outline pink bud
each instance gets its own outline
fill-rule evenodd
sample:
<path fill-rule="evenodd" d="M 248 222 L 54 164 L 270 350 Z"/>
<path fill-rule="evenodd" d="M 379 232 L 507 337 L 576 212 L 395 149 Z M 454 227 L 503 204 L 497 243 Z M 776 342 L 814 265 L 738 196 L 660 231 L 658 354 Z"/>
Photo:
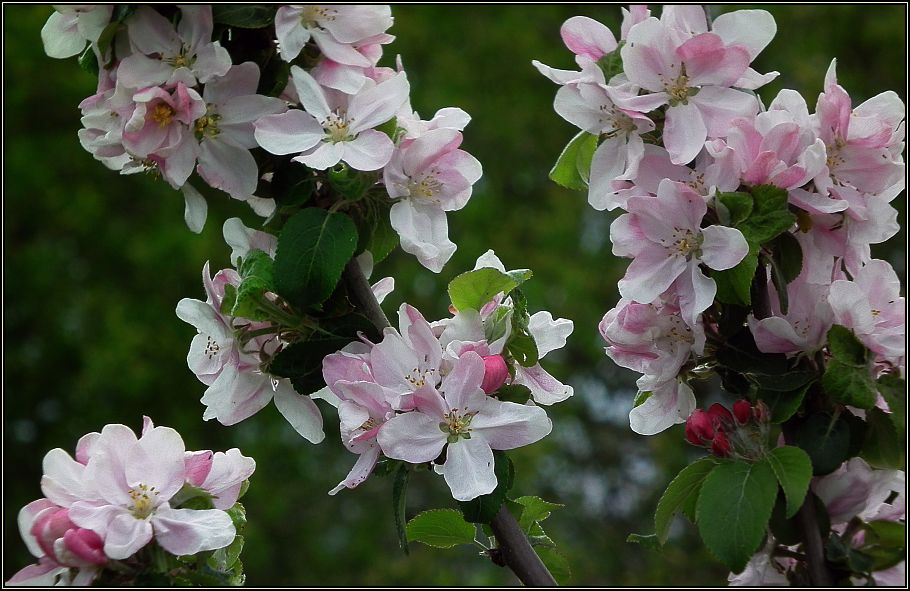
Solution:
<path fill-rule="evenodd" d="M 710 415 L 701 409 L 696 409 L 689 417 L 686 422 L 685 433 L 687 441 L 692 444 L 698 446 L 702 446 L 705 442 L 713 439 L 715 430 Z"/>
<path fill-rule="evenodd" d="M 721 457 L 730 456 L 731 448 L 729 441 L 723 431 L 718 431 L 715 435 L 711 448 L 712 453 L 716 456 Z"/>
<path fill-rule="evenodd" d="M 103 550 L 104 543 L 102 539 L 98 534 L 91 530 L 82 528 L 66 530 L 63 539 L 65 548 L 77 558 L 90 564 L 98 565 L 102 565 L 107 562 L 107 558 Z"/>
<path fill-rule="evenodd" d="M 719 429 L 723 429 L 732 425 L 734 421 L 734 418 L 731 412 L 725 407 L 719 403 L 715 403 L 709 408 L 707 412 L 713 419 L 715 427 Z"/>
<path fill-rule="evenodd" d="M 66 531 L 76 527 L 70 520 L 68 516 L 68 510 L 64 508 L 60 508 L 42 514 L 33 524 L 30 532 L 46 555 L 50 557 L 55 557 L 54 544 L 55 540 L 64 536 Z"/>
<path fill-rule="evenodd" d="M 733 406 L 733 414 L 738 424 L 743 425 L 749 422 L 752 416 L 752 405 L 746 400 L 742 399 L 735 402 Z"/>
<path fill-rule="evenodd" d="M 495 391 L 504 384 L 509 375 L 507 365 L 504 359 L 501 355 L 489 355 L 482 357 L 485 367 L 485 371 L 481 387 L 487 395 Z"/>
<path fill-rule="evenodd" d="M 205 451 L 189 452 L 185 452 L 185 461 L 186 481 L 193 486 L 198 487 L 202 485 L 210 472 L 212 465 L 213 455 L 212 451 L 206 450 Z"/>

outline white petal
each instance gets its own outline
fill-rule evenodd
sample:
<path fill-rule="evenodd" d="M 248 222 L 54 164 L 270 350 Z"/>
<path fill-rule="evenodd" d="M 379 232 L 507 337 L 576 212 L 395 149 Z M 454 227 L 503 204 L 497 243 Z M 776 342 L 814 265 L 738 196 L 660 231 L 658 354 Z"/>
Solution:
<path fill-rule="evenodd" d="M 312 443 L 320 443 L 325 437 L 323 430 L 323 420 L 319 409 L 309 396 L 298 394 L 291 385 L 289 380 L 285 379 L 280 381 L 275 391 L 274 398 L 277 408 L 294 429 L 303 437 Z"/>

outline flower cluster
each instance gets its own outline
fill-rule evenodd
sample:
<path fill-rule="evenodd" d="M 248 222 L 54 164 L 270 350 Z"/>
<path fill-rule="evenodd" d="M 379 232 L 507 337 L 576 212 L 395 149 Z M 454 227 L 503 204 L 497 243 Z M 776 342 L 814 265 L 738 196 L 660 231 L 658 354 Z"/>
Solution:
<path fill-rule="evenodd" d="M 137 553 L 152 542 L 173 556 L 185 556 L 226 547 L 232 543 L 237 532 L 231 517 L 226 511 L 234 506 L 246 481 L 255 469 L 255 462 L 235 448 L 225 452 L 187 451 L 180 435 L 170 427 L 155 427 L 149 418 L 145 416 L 141 436 L 137 438 L 132 429 L 120 424 L 106 425 L 101 432 L 88 433 L 78 441 L 74 457 L 61 448 L 52 450 L 44 457 L 41 487 L 44 497 L 28 504 L 19 513 L 18 522 L 22 538 L 38 562 L 19 571 L 7 583 L 13 585 L 88 585 L 107 569 L 136 574 L 144 567 Z M 190 508 L 181 506 L 193 497 L 206 499 L 211 508 Z"/>
<path fill-rule="evenodd" d="M 696 406 L 688 382 L 700 359 L 710 357 L 718 342 L 715 302 L 749 305 L 750 287 L 768 307 L 754 307 L 746 320 L 756 347 L 763 353 L 782 353 L 792 357 L 813 354 L 825 347 L 827 332 L 834 323 L 851 329 L 874 356 L 879 371 L 904 368 L 904 304 L 897 275 L 887 262 L 870 258 L 870 245 L 882 242 L 897 233 L 896 211 L 889 203 L 904 187 L 904 106 L 895 92 L 885 92 L 855 107 L 846 91 L 837 83 L 833 61 L 813 115 L 797 92 L 783 89 L 765 108 L 754 91 L 778 75 L 758 73 L 749 66 L 777 32 L 773 17 L 761 10 L 741 10 L 720 15 L 710 25 L 701 6 L 666 6 L 658 19 L 640 5 L 625 12 L 620 41 L 604 25 L 584 17 L 572 17 L 562 26 L 561 36 L 582 70 L 559 70 L 534 62 L 541 72 L 560 86 L 554 104 L 556 112 L 582 130 L 563 155 L 588 187 L 588 200 L 595 209 L 625 210 L 610 226 L 614 254 L 633 259 L 618 288 L 623 298 L 599 325 L 610 357 L 618 364 L 643 374 L 638 383 L 641 392 L 629 419 L 637 433 L 654 434 L 686 419 Z M 785 255 L 796 268 L 782 282 L 781 261 L 768 255 L 784 241 L 798 252 Z"/>
<path fill-rule="evenodd" d="M 388 458 L 417 464 L 433 462 L 436 472 L 443 475 L 455 499 L 465 501 L 493 492 L 497 485 L 492 450 L 508 450 L 534 443 L 549 434 L 553 425 L 541 406 L 560 402 L 572 395 L 572 389 L 555 379 L 535 362 L 521 365 L 510 352 L 512 315 L 522 313 L 502 291 L 477 309 L 458 309 L 453 317 L 430 324 L 413 306 L 403 304 L 399 310 L 399 329 L 387 328 L 380 343 L 356 342 L 323 360 L 323 374 L 329 390 L 321 395 L 338 407 L 343 445 L 360 457 L 346 478 L 331 493 L 358 486 L 371 474 L 381 454 Z M 537 347 L 537 359 L 564 345 L 573 328 L 570 320 L 555 319 L 547 312 L 538 312 L 529 318 L 527 328 Z M 491 250 L 477 261 L 477 269 L 506 270 Z M 523 402 L 506 400 L 506 383 L 522 387 Z"/>
<path fill-rule="evenodd" d="M 768 421 L 770 417 L 767 406 L 761 400 L 753 406 L 749 401 L 741 399 L 734 403 L 732 412 L 721 404 L 715 403 L 706 411 L 695 409 L 686 421 L 685 435 L 688 442 L 694 445 L 707 448 L 717 457 L 730 457 L 757 458 L 764 452 L 764 443 L 767 438 Z"/>
<path fill-rule="evenodd" d="M 274 16 L 260 23 L 260 11 L 243 17 L 206 5 L 161 6 L 63 6 L 51 16 L 42 33 L 46 52 L 53 57 L 69 57 L 84 51 L 80 61 L 98 68 L 98 91 L 81 103 L 83 129 L 78 134 L 83 147 L 109 168 L 126 174 L 144 171 L 159 176 L 185 195 L 187 225 L 199 233 L 206 219 L 207 201 L 189 181 L 195 170 L 201 182 L 247 203 L 262 217 L 272 217 L 281 198 L 272 183 L 285 155 L 293 155 L 293 163 L 314 173 L 318 183 L 325 183 L 328 174 L 353 170 L 370 189 L 369 197 L 385 207 L 404 250 L 438 273 L 457 247 L 448 238 L 446 212 L 464 207 L 483 171 L 477 159 L 459 148 L 469 116 L 458 108 L 443 108 L 429 121 L 422 120 L 410 105 L 408 80 L 399 60 L 397 69 L 378 66 L 383 46 L 395 39 L 386 32 L 393 22 L 388 5 L 287 5 L 274 9 Z M 262 28 L 271 39 L 254 61 L 243 61 L 256 53 L 231 35 L 248 28 Z"/>

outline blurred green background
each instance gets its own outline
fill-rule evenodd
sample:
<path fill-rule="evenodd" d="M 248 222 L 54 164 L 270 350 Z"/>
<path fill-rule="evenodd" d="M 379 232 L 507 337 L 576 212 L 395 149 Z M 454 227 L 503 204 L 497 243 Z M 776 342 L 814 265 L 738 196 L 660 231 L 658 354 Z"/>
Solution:
<path fill-rule="evenodd" d="M 139 430 L 143 413 L 182 432 L 189 449 L 224 449 L 237 446 L 259 464 L 244 502 L 250 517 L 243 560 L 250 585 L 490 585 L 515 583 L 510 573 L 482 559 L 468 546 L 445 551 L 414 547 L 408 557 L 398 549 L 392 521 L 390 481 L 379 478 L 332 498 L 326 494 L 347 472 L 355 459 L 338 443 L 337 420 L 327 413 L 326 442 L 314 447 L 297 436 L 272 406 L 234 428 L 201 421 L 203 387 L 188 369 L 184 358 L 195 329 L 177 320 L 173 308 L 181 297 L 203 297 L 199 270 L 208 259 L 216 270 L 229 264 L 220 226 L 227 217 L 240 216 L 251 226 L 257 219 L 245 205 L 226 198 L 211 202 L 205 232 L 194 236 L 183 224 L 181 195 L 145 176 L 119 176 L 92 159 L 78 144 L 79 100 L 94 92 L 95 80 L 72 60 L 52 60 L 43 54 L 39 33 L 51 7 L 6 5 L 5 9 L 4 347 L 4 580 L 32 561 L 18 535 L 15 519 L 19 507 L 40 496 L 41 457 L 54 446 L 72 451 L 78 436 L 118 421 Z M 567 348 L 546 358 L 548 369 L 575 387 L 575 397 L 553 409 L 554 433 L 541 443 L 513 454 L 517 469 L 515 494 L 534 494 L 567 505 L 547 521 L 548 532 L 567 556 L 577 584 L 638 585 L 725 585 L 726 571 L 706 555 L 691 524 L 677 522 L 661 555 L 624 541 L 630 532 L 652 533 L 651 515 L 664 486 L 698 451 L 684 443 L 680 425 L 656 437 L 638 437 L 627 428 L 636 377 L 605 358 L 596 324 L 618 298 L 616 283 L 627 264 L 612 257 L 607 233 L 612 216 L 589 209 L 584 195 L 563 190 L 547 180 L 547 172 L 574 130 L 551 110 L 556 87 L 530 67 L 532 57 L 556 67 L 575 67 L 559 36 L 560 23 L 574 14 L 586 14 L 619 31 L 619 6 L 403 6 L 394 8 L 396 42 L 386 49 L 385 65 L 401 53 L 412 84 L 412 103 L 427 119 L 439 108 L 456 104 L 474 116 L 463 146 L 483 162 L 485 174 L 467 208 L 449 216 L 450 235 L 460 248 L 441 274 L 435 275 L 398 250 L 373 275 L 396 277 L 396 290 L 384 306 L 390 314 L 405 300 L 433 319 L 446 315 L 445 285 L 492 247 L 509 268 L 531 267 L 535 274 L 526 291 L 532 308 L 575 320 L 575 332 Z M 760 92 L 766 102 L 783 86 L 801 91 L 813 107 L 831 57 L 839 58 L 838 75 L 856 103 L 890 88 L 906 99 L 905 6 L 858 6 L 770 6 L 778 22 L 778 36 L 754 64 L 758 71 L 780 70 L 783 75 Z M 442 479 L 423 473 L 410 486 L 407 513 L 453 504 Z M 905 275 L 904 233 L 876 251 Z M 905 227 L 905 196 L 896 200 Z"/>

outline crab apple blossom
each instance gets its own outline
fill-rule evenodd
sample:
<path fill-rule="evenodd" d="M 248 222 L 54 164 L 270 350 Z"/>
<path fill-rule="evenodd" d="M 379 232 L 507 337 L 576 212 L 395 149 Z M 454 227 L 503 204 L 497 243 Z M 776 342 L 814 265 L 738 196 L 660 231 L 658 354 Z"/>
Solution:
<path fill-rule="evenodd" d="M 78 55 L 84 50 L 88 42 L 97 42 L 104 28 L 109 24 L 113 11 L 113 5 L 54 5 L 55 11 L 48 19 L 41 31 L 41 36 L 45 53 L 50 57 L 63 59 Z"/>
<path fill-rule="evenodd" d="M 828 285 L 809 283 L 807 273 L 803 273 L 793 281 L 786 285 L 788 305 L 786 313 L 781 310 L 780 299 L 769 276 L 765 280 L 769 296 L 770 316 L 760 319 L 751 313 L 748 318 L 748 323 L 758 349 L 765 353 L 813 353 L 826 345 L 827 333 L 834 321 L 832 309 L 828 301 Z"/>
<path fill-rule="evenodd" d="M 482 176 L 482 168 L 477 159 L 459 148 L 463 134 L 453 129 L 441 128 L 428 131 L 416 139 L 403 141 L 396 149 L 389 163 L 383 170 L 384 183 L 390 197 L 397 200 L 390 210 L 391 226 L 399 233 L 403 250 L 417 256 L 422 265 L 435 272 L 439 272 L 457 248 L 448 238 L 445 212 L 461 209 L 471 196 L 472 187 Z"/>
<path fill-rule="evenodd" d="M 625 276 L 618 284 L 621 295 L 639 303 L 650 303 L 672 286 L 679 297 L 679 305 L 683 319 L 691 328 L 696 325 L 698 315 L 710 306 L 716 293 L 715 281 L 705 276 L 699 267 L 701 263 L 715 270 L 729 269 L 739 263 L 748 253 L 748 244 L 739 230 L 719 225 L 700 227 L 707 210 L 704 199 L 687 186 L 665 179 L 660 184 L 656 198 L 644 197 L 631 197 L 627 204 L 629 212 L 616 219 L 610 226 L 614 254 L 633 258 Z"/>
<path fill-rule="evenodd" d="M 211 5 L 180 5 L 181 17 L 175 29 L 169 20 L 148 6 L 140 6 L 127 21 L 128 37 L 133 53 L 122 60 L 117 69 L 118 83 L 131 88 L 142 88 L 164 84 L 182 83 L 193 87 L 197 81 L 204 84 L 227 73 L 231 66 L 231 57 L 218 41 L 212 42 L 213 24 Z"/>
<path fill-rule="evenodd" d="M 831 284 L 827 300 L 833 311 L 834 321 L 838 324 L 850 328 L 869 349 L 884 359 L 895 362 L 905 356 L 905 300 L 900 295 L 900 280 L 891 265 L 881 260 L 871 260 L 855 273 L 852 281 L 838 280 Z"/>
<path fill-rule="evenodd" d="M 634 432 L 643 435 L 653 435 L 661 432 L 675 424 L 684 423 L 696 407 L 696 400 L 692 388 L 686 383 L 674 378 L 653 385 L 650 389 L 639 395 L 643 399 L 629 412 L 630 427 Z"/>
<path fill-rule="evenodd" d="M 486 395 L 481 388 L 484 375 L 484 361 L 475 352 L 467 352 L 456 361 L 451 371 L 443 378 L 439 388 L 426 384 L 414 393 L 415 411 L 398 415 L 388 420 L 379 431 L 378 440 L 384 454 L 388 457 L 414 463 L 433 462 L 445 451 L 445 462 L 438 467 L 456 500 L 467 501 L 493 491 L 497 484 L 494 468 L 493 449 L 506 450 L 532 444 L 550 433 L 553 425 L 542 408 L 500 401 Z"/>
<path fill-rule="evenodd" d="M 368 67 L 374 64 L 355 49 L 354 45 L 385 32 L 393 23 L 390 5 L 286 5 L 279 8 L 275 17 L 275 29 L 281 58 L 289 62 L 298 56 L 308 42 L 312 39 L 323 55 L 337 63 L 351 66 Z"/>
<path fill-rule="evenodd" d="M 629 81 L 650 93 L 620 101 L 620 106 L 642 112 L 650 111 L 668 104 L 662 141 L 676 164 L 690 163 L 702 149 L 707 138 L 724 136 L 733 118 L 754 116 L 759 110 L 758 101 L 751 95 L 732 88 L 746 72 L 753 57 L 745 45 L 725 42 L 718 34 L 704 32 L 682 40 L 674 28 L 652 17 L 631 27 L 627 43 L 620 50 L 626 76 Z M 768 41 L 775 34 L 772 28 Z"/>
<path fill-rule="evenodd" d="M 323 89 L 309 73 L 296 66 L 291 67 L 291 76 L 304 110 L 292 109 L 285 113 L 263 117 L 255 123 L 255 137 L 260 146 L 272 153 L 278 155 L 297 153 L 293 160 L 314 169 L 325 170 L 342 161 L 357 170 L 368 171 L 378 170 L 387 164 L 392 156 L 394 148 L 392 141 L 385 133 L 372 129 L 393 118 L 408 97 L 409 85 L 404 71 L 378 84 L 367 84 L 356 94 L 351 96 Z"/>

